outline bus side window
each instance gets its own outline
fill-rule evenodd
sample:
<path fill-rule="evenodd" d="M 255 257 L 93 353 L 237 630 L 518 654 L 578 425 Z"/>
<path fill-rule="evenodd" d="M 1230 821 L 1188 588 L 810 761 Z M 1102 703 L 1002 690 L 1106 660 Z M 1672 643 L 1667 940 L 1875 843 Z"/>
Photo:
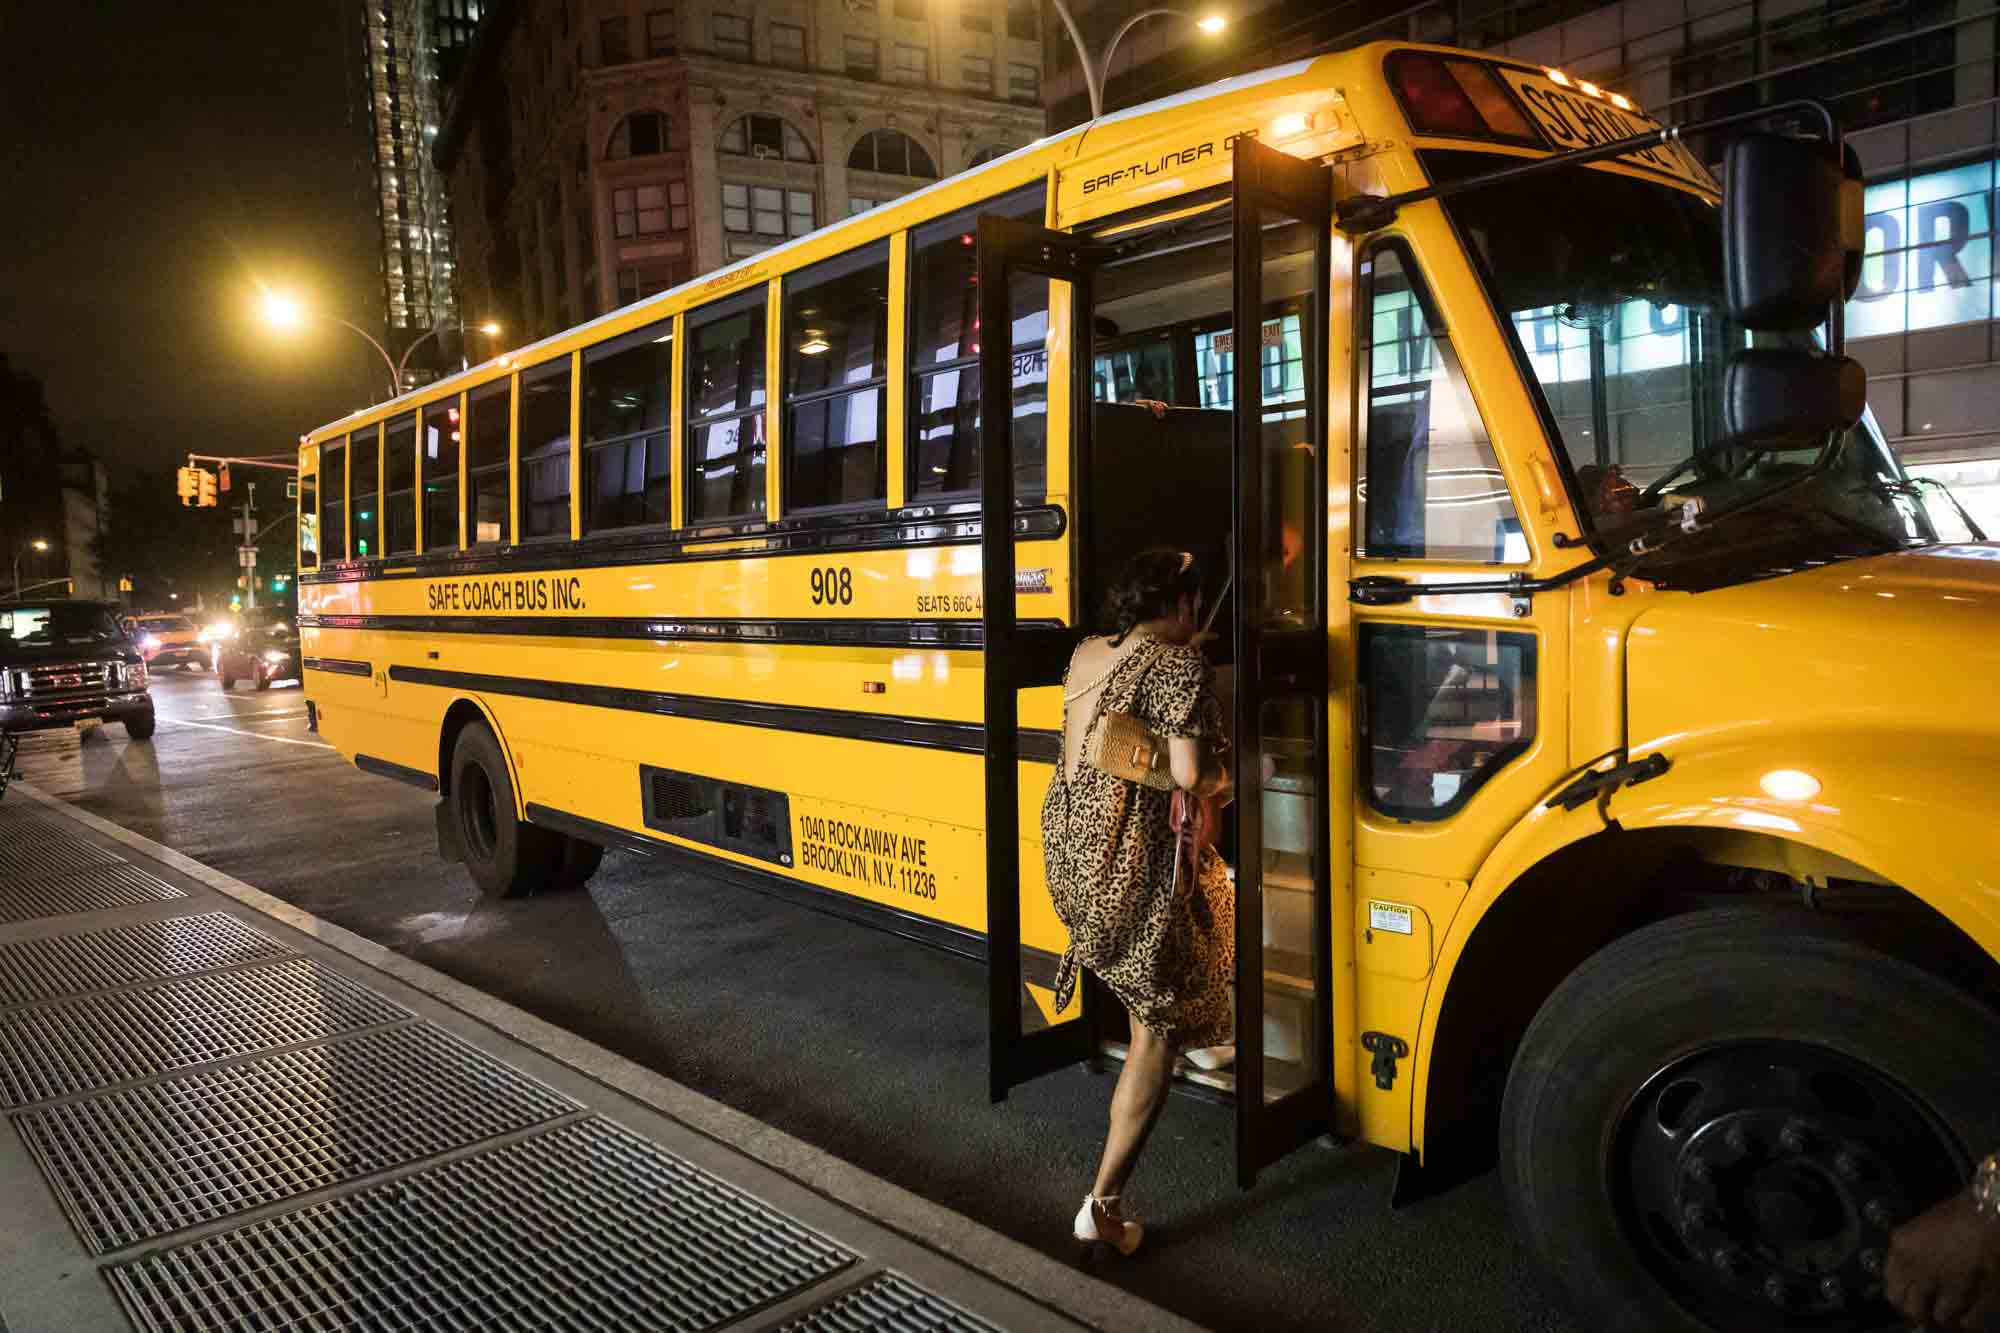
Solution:
<path fill-rule="evenodd" d="M 1525 560 L 1527 553 L 1512 501 L 1485 428 L 1469 392 L 1449 336 L 1407 250 L 1393 242 L 1376 247 L 1361 265 L 1367 300 L 1365 447 L 1357 452 L 1362 513 L 1360 553 L 1367 557 L 1506 563 Z"/>
<path fill-rule="evenodd" d="M 584 444 L 584 532 L 588 534 L 645 525 L 661 525 L 670 522 L 671 444 L 669 431 L 672 354 L 672 321 L 667 319 L 587 351 L 584 355 L 582 429 Z"/>
<path fill-rule="evenodd" d="M 472 392 L 469 402 L 470 432 L 467 447 L 467 517 L 471 526 L 470 545 L 490 545 L 508 542 L 511 515 L 510 476 L 511 382 L 506 378 Z"/>
<path fill-rule="evenodd" d="M 521 373 L 520 440 L 519 444 L 520 490 L 525 537 L 529 539 L 554 537 L 567 538 L 570 534 L 571 501 L 570 486 L 571 359 L 567 354 Z"/>
<path fill-rule="evenodd" d="M 1038 183 L 917 229 L 912 236 L 909 416 L 909 494 L 913 500 L 974 492 L 981 485 L 978 454 L 980 355 L 975 242 L 978 216 L 987 213 L 1039 222 L 1044 214 L 1046 184 Z M 1022 274 L 1011 292 L 1015 322 L 1011 333 L 1016 494 L 1023 500 L 1040 500 L 1046 493 L 1047 451 L 1047 280 Z"/>
<path fill-rule="evenodd" d="M 421 456 L 423 499 L 423 545 L 426 552 L 455 551 L 460 545 L 458 479 L 461 435 L 458 401 L 455 396 L 424 408 L 419 431 L 418 448 Z"/>
<path fill-rule="evenodd" d="M 685 520 L 690 525 L 765 516 L 766 508 L 765 387 L 767 294 L 762 286 L 692 312 L 687 316 L 686 399 L 688 474 Z"/>
<path fill-rule="evenodd" d="M 1444 818 L 1461 807 L 1484 781 L 1532 743 L 1536 730 L 1536 639 L 1531 633 L 1367 622 L 1361 626 L 1361 682 L 1365 704 L 1363 765 L 1367 797 L 1373 808 L 1399 818 L 1424 821 Z"/>
<path fill-rule="evenodd" d="M 302 474 L 298 484 L 298 515 L 299 535 L 298 568 L 303 571 L 317 570 L 320 562 L 318 538 L 320 519 L 318 503 L 318 476 L 314 474 Z"/>
<path fill-rule="evenodd" d="M 416 551 L 416 524 L 415 459 L 416 419 L 415 414 L 408 414 L 391 420 L 385 427 L 384 549 L 387 554 L 410 554 Z"/>
<path fill-rule="evenodd" d="M 351 540 L 351 559 L 368 559 L 383 554 L 380 539 L 380 458 L 381 434 L 379 424 L 351 434 L 350 450 L 352 474 L 350 480 Z"/>
<path fill-rule="evenodd" d="M 785 361 L 786 424 L 783 439 L 785 512 L 790 513 L 840 507 L 881 506 L 886 498 L 885 412 L 889 329 L 888 307 L 889 247 L 885 240 L 792 275 L 785 280 Z"/>
<path fill-rule="evenodd" d="M 347 497 L 347 450 L 344 436 L 321 444 L 319 477 L 321 484 L 319 538 L 323 559 L 333 561 L 347 559 L 346 501 Z"/>

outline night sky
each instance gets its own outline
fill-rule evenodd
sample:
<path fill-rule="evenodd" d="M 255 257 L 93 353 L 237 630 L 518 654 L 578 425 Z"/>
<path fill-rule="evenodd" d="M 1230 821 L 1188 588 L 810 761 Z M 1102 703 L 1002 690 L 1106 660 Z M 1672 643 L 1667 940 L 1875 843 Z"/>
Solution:
<path fill-rule="evenodd" d="M 256 321 L 257 280 L 296 290 L 314 306 L 381 334 L 382 310 L 365 126 L 348 106 L 346 63 L 359 60 L 358 16 L 341 0 L 0 0 L 0 184 L 6 252 L 0 259 L 0 348 L 15 369 L 41 377 L 65 444 L 93 448 L 118 477 L 136 467 L 170 465 L 187 452 L 272 453 L 295 447 L 299 433 L 368 402 L 386 376 L 376 353 L 347 329 L 316 323 L 291 336 L 268 333 Z"/>

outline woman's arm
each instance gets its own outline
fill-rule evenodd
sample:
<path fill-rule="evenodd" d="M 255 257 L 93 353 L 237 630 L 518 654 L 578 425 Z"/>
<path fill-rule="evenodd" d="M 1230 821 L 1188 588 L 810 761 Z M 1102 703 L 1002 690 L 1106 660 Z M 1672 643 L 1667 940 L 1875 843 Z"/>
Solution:
<path fill-rule="evenodd" d="M 1194 738 L 1170 737 L 1169 742 L 1169 760 L 1171 773 L 1177 786 L 1203 797 L 1213 796 L 1227 790 L 1231 784 L 1230 771 L 1215 755 L 1205 741 Z"/>

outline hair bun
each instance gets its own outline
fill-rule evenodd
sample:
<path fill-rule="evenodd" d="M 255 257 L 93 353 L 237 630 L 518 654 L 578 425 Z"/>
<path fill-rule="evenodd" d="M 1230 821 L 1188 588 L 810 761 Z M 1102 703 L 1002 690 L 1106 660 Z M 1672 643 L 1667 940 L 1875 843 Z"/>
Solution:
<path fill-rule="evenodd" d="M 1121 641 L 1139 624 L 1174 613 L 1182 598 L 1194 595 L 1200 587 L 1199 569 L 1191 553 L 1169 548 L 1151 548 L 1132 557 L 1104 597 L 1103 620 L 1115 641 Z"/>

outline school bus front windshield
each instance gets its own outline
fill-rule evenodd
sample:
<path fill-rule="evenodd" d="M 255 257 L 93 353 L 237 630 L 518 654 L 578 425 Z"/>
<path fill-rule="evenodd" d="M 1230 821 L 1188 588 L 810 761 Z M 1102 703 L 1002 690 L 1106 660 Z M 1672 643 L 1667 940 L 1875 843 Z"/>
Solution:
<path fill-rule="evenodd" d="M 1729 356 L 1746 345 L 1809 344 L 1810 335 L 1751 335 L 1724 315 L 1720 207 L 1696 194 L 1632 174 L 1576 166 L 1449 198 L 1445 205 L 1473 257 L 1528 380 L 1536 387 L 1549 424 L 1573 468 L 1585 513 L 1599 535 L 1617 547 L 1673 518 L 1671 510 L 1693 498 L 1709 508 L 1777 491 L 1754 519 L 1723 527 L 1644 564 L 1646 572 L 1676 586 L 1718 586 L 1809 562 L 1882 552 L 1937 539 L 1869 415 L 1849 431 L 1836 466 L 1796 488 L 1777 489 L 1812 463 L 1824 440 L 1764 441 L 1755 449 L 1726 437 L 1723 403 Z M 1511 159 L 1486 154 L 1432 150 L 1424 160 L 1434 180 L 1449 181 L 1504 165 Z"/>

